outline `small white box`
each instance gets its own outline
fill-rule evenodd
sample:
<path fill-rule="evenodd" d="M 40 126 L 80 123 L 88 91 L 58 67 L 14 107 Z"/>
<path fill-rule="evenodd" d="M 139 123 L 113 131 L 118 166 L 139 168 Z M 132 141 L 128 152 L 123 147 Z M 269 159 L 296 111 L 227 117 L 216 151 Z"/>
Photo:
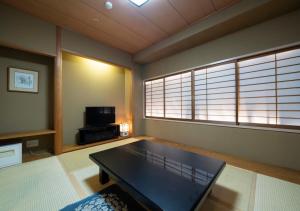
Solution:
<path fill-rule="evenodd" d="M 8 145 L 0 146 L 0 168 L 1 168 L 5 167 L 22 163 L 22 144 L 20 143 L 16 144 L 14 144 Z"/>

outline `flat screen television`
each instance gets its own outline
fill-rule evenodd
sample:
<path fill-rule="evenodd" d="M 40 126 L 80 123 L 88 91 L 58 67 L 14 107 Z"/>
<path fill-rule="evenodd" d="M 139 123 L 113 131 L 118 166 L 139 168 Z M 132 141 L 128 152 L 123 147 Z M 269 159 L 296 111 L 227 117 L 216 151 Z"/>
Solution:
<path fill-rule="evenodd" d="M 115 107 L 86 107 L 85 113 L 86 121 L 86 126 L 89 127 L 94 127 L 105 126 L 111 123 L 115 123 Z"/>

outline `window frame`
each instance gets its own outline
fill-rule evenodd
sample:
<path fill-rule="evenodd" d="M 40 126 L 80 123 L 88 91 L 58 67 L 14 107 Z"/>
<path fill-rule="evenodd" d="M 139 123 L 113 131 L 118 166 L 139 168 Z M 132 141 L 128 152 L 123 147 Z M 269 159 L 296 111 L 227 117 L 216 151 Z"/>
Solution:
<path fill-rule="evenodd" d="M 166 74 L 162 76 L 154 77 L 143 81 L 144 97 L 143 95 L 144 103 L 144 113 L 143 117 L 147 119 L 154 119 L 174 121 L 184 122 L 199 123 L 211 125 L 236 126 L 251 127 L 264 128 L 285 129 L 300 130 L 300 126 L 294 125 L 283 125 L 277 124 L 277 119 L 275 124 L 252 123 L 242 122 L 238 122 L 239 114 L 240 92 L 239 66 L 238 63 L 246 60 L 253 59 L 274 54 L 276 54 L 291 50 L 300 49 L 300 44 L 296 44 L 288 47 L 278 48 L 274 50 L 268 50 L 261 53 L 257 53 L 247 56 L 243 56 L 228 60 L 200 66 L 175 72 L 170 74 Z M 195 78 L 194 70 L 195 71 L 202 69 L 209 68 L 221 65 L 227 64 L 230 63 L 235 63 L 235 121 L 231 122 L 225 121 L 201 120 L 195 119 L 195 88 L 194 86 L 195 82 L 194 78 Z M 171 76 L 186 73 L 191 71 L 191 80 L 192 112 L 192 119 L 170 118 L 165 118 L 165 78 Z M 148 81 L 156 80 L 159 79 L 163 79 L 163 83 L 164 85 L 163 89 L 164 113 L 164 117 L 158 117 L 146 116 L 146 99 L 145 101 L 146 92 L 145 83 Z M 275 75 L 276 81 L 276 120 L 277 118 L 278 107 L 277 100 L 277 94 L 278 90 L 277 85 L 277 65 L 275 67 L 276 77 Z M 277 64 L 277 59 L 274 63 Z"/>

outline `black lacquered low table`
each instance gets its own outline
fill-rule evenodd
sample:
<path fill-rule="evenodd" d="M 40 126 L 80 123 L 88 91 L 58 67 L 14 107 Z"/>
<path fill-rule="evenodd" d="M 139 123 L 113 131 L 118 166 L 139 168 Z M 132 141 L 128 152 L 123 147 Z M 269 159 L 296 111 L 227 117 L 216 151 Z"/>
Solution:
<path fill-rule="evenodd" d="M 177 211 L 194 210 L 200 207 L 202 203 L 210 191 L 225 166 L 225 162 L 178 149 L 161 144 L 143 140 L 141 141 L 126 145 L 91 154 L 89 156 L 100 168 L 100 181 L 103 185 L 108 182 L 110 177 L 115 180 L 135 198 L 151 210 L 164 210 Z"/>

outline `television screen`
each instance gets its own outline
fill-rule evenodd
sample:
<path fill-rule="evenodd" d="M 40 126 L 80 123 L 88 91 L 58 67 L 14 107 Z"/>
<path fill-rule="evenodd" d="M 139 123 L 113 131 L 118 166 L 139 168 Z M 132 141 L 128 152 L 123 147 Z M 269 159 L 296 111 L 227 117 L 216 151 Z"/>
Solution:
<path fill-rule="evenodd" d="M 86 107 L 86 126 L 91 127 L 104 126 L 111 123 L 115 123 L 115 107 Z"/>

